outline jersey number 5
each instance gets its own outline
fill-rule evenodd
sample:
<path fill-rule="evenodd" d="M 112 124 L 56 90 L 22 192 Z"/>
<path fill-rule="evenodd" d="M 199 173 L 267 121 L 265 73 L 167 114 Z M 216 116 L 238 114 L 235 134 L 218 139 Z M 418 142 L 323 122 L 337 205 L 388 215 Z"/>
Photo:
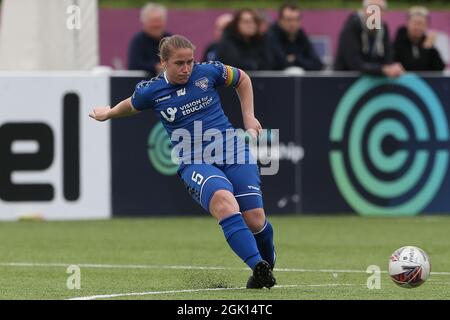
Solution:
<path fill-rule="evenodd" d="M 202 185 L 200 184 L 202 183 L 204 178 L 201 174 L 197 173 L 194 171 L 192 175 L 192 181 L 196 182 L 198 185 Z"/>

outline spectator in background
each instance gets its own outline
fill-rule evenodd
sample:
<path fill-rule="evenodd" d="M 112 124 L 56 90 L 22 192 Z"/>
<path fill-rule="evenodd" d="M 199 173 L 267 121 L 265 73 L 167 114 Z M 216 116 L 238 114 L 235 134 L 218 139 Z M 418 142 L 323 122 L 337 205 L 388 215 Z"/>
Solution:
<path fill-rule="evenodd" d="M 272 20 L 266 10 L 260 9 L 261 10 L 257 10 L 256 12 L 259 18 L 260 22 L 259 28 L 259 32 L 261 35 L 265 35 L 267 33 L 272 22 Z"/>
<path fill-rule="evenodd" d="M 259 33 L 260 21 L 258 15 L 253 9 L 241 9 L 234 14 L 233 19 L 228 27 L 224 31 L 218 47 L 218 59 L 222 62 L 244 70 L 266 70 L 270 69 L 266 55 L 266 47 L 265 37 Z"/>
<path fill-rule="evenodd" d="M 203 61 L 214 61 L 218 60 L 217 55 L 217 53 L 218 45 L 224 30 L 232 20 L 234 16 L 230 13 L 224 13 L 216 18 L 214 26 L 214 41 L 208 45 L 206 49 L 203 57 Z"/>
<path fill-rule="evenodd" d="M 369 28 L 368 17 L 372 18 L 371 13 L 366 9 L 371 5 L 376 5 L 384 11 L 387 5 L 386 0 L 363 0 L 363 10 L 353 14 L 349 18 L 346 22 L 340 34 L 337 56 L 335 62 L 335 70 L 344 70 L 359 71 L 365 73 L 379 75 L 383 75 L 394 78 L 404 74 L 404 69 L 400 63 L 393 63 L 393 53 L 391 47 L 388 28 L 386 23 L 382 22 L 380 28 Z"/>
<path fill-rule="evenodd" d="M 149 76 L 153 77 L 161 72 L 162 68 L 160 63 L 160 59 L 158 55 L 159 51 L 159 43 L 162 38 L 166 36 L 170 36 L 170 34 L 166 32 L 167 16 L 167 12 L 166 8 L 160 5 L 152 3 L 148 3 L 141 9 L 140 16 L 140 20 L 142 24 L 142 30 L 133 37 L 130 43 L 128 51 L 128 66 L 130 70 L 143 70 L 149 73 Z"/>
<path fill-rule="evenodd" d="M 433 71 L 439 71 L 444 69 L 445 65 L 439 53 L 434 46 L 436 34 L 432 32 L 427 32 L 430 19 L 428 11 L 425 7 L 415 6 L 409 9 L 407 25 L 399 28 L 396 37 L 394 44 L 395 56 L 395 60 L 401 63 L 406 70 L 417 71 L 424 71 L 428 70 Z"/>
<path fill-rule="evenodd" d="M 323 65 L 307 36 L 302 29 L 301 22 L 301 13 L 299 7 L 294 4 L 284 4 L 279 10 L 279 16 L 278 21 L 273 24 L 270 28 L 267 35 L 267 44 L 269 52 L 268 54 L 271 61 L 272 69 L 279 70 L 283 70 L 289 67 L 297 66 L 305 70 L 318 70 L 322 69 Z"/>

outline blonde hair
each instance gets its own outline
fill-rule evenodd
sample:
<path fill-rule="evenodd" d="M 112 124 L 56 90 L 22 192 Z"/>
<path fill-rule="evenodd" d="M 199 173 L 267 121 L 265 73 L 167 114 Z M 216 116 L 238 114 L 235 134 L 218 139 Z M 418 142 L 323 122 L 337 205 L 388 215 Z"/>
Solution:
<path fill-rule="evenodd" d="M 412 6 L 408 11 L 408 17 L 410 18 L 414 16 L 422 16 L 426 18 L 429 18 L 429 12 L 427 8 L 422 6 Z"/>
<path fill-rule="evenodd" d="M 183 36 L 179 35 L 173 35 L 171 36 L 162 38 L 159 44 L 159 56 L 161 60 L 166 61 L 169 59 L 171 52 L 175 49 L 188 48 L 193 50 L 194 52 L 195 48 L 195 47 L 190 40 Z"/>

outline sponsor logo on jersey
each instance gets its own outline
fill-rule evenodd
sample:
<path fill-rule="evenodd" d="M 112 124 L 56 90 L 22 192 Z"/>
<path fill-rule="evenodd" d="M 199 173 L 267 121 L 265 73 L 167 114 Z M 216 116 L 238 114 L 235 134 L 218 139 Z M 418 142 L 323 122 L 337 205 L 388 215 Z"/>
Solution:
<path fill-rule="evenodd" d="M 191 114 L 208 107 L 212 104 L 213 100 L 213 98 L 209 96 L 204 96 L 204 97 L 197 99 L 186 104 L 180 107 L 183 116 L 185 116 Z"/>
<path fill-rule="evenodd" d="M 177 96 L 182 96 L 186 95 L 186 88 L 182 88 L 182 89 L 177 90 Z"/>
<path fill-rule="evenodd" d="M 166 109 L 167 115 L 164 111 L 160 111 L 160 113 L 166 121 L 171 122 L 173 122 L 175 119 L 175 115 L 177 111 L 177 109 L 176 107 L 172 108 L 170 107 Z"/>
<path fill-rule="evenodd" d="M 167 96 L 162 97 L 155 100 L 155 103 L 157 103 L 167 100 L 171 98 L 171 95 L 167 95 Z"/>
<path fill-rule="evenodd" d="M 195 85 L 204 91 L 207 91 L 208 87 L 209 80 L 205 77 L 201 78 L 196 81 L 195 80 Z"/>

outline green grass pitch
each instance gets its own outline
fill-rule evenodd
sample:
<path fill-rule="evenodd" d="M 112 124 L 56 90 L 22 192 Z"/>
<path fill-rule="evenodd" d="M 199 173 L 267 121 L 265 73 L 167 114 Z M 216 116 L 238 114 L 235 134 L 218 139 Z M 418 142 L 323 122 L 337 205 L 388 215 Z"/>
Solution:
<path fill-rule="evenodd" d="M 248 300 L 283 299 L 450 299 L 450 216 L 422 216 L 410 218 L 366 218 L 354 216 L 325 217 L 297 216 L 270 217 L 275 231 L 275 240 L 278 254 L 275 272 L 278 285 L 270 290 L 244 290 L 250 271 L 229 248 L 217 223 L 211 217 L 193 218 L 116 219 L 101 221 L 42 222 L 0 222 L 0 299 L 66 299 L 80 297 L 103 299 L 240 299 Z M 394 250 L 405 245 L 419 246 L 429 254 L 432 265 L 432 274 L 426 283 L 415 289 L 400 288 L 391 281 L 386 273 L 388 259 Z M 366 285 L 369 275 L 366 270 L 369 265 L 378 265 L 381 269 L 381 288 L 369 290 Z M 66 268 L 70 265 L 79 265 L 81 289 L 68 289 L 67 282 L 72 283 Z"/>

